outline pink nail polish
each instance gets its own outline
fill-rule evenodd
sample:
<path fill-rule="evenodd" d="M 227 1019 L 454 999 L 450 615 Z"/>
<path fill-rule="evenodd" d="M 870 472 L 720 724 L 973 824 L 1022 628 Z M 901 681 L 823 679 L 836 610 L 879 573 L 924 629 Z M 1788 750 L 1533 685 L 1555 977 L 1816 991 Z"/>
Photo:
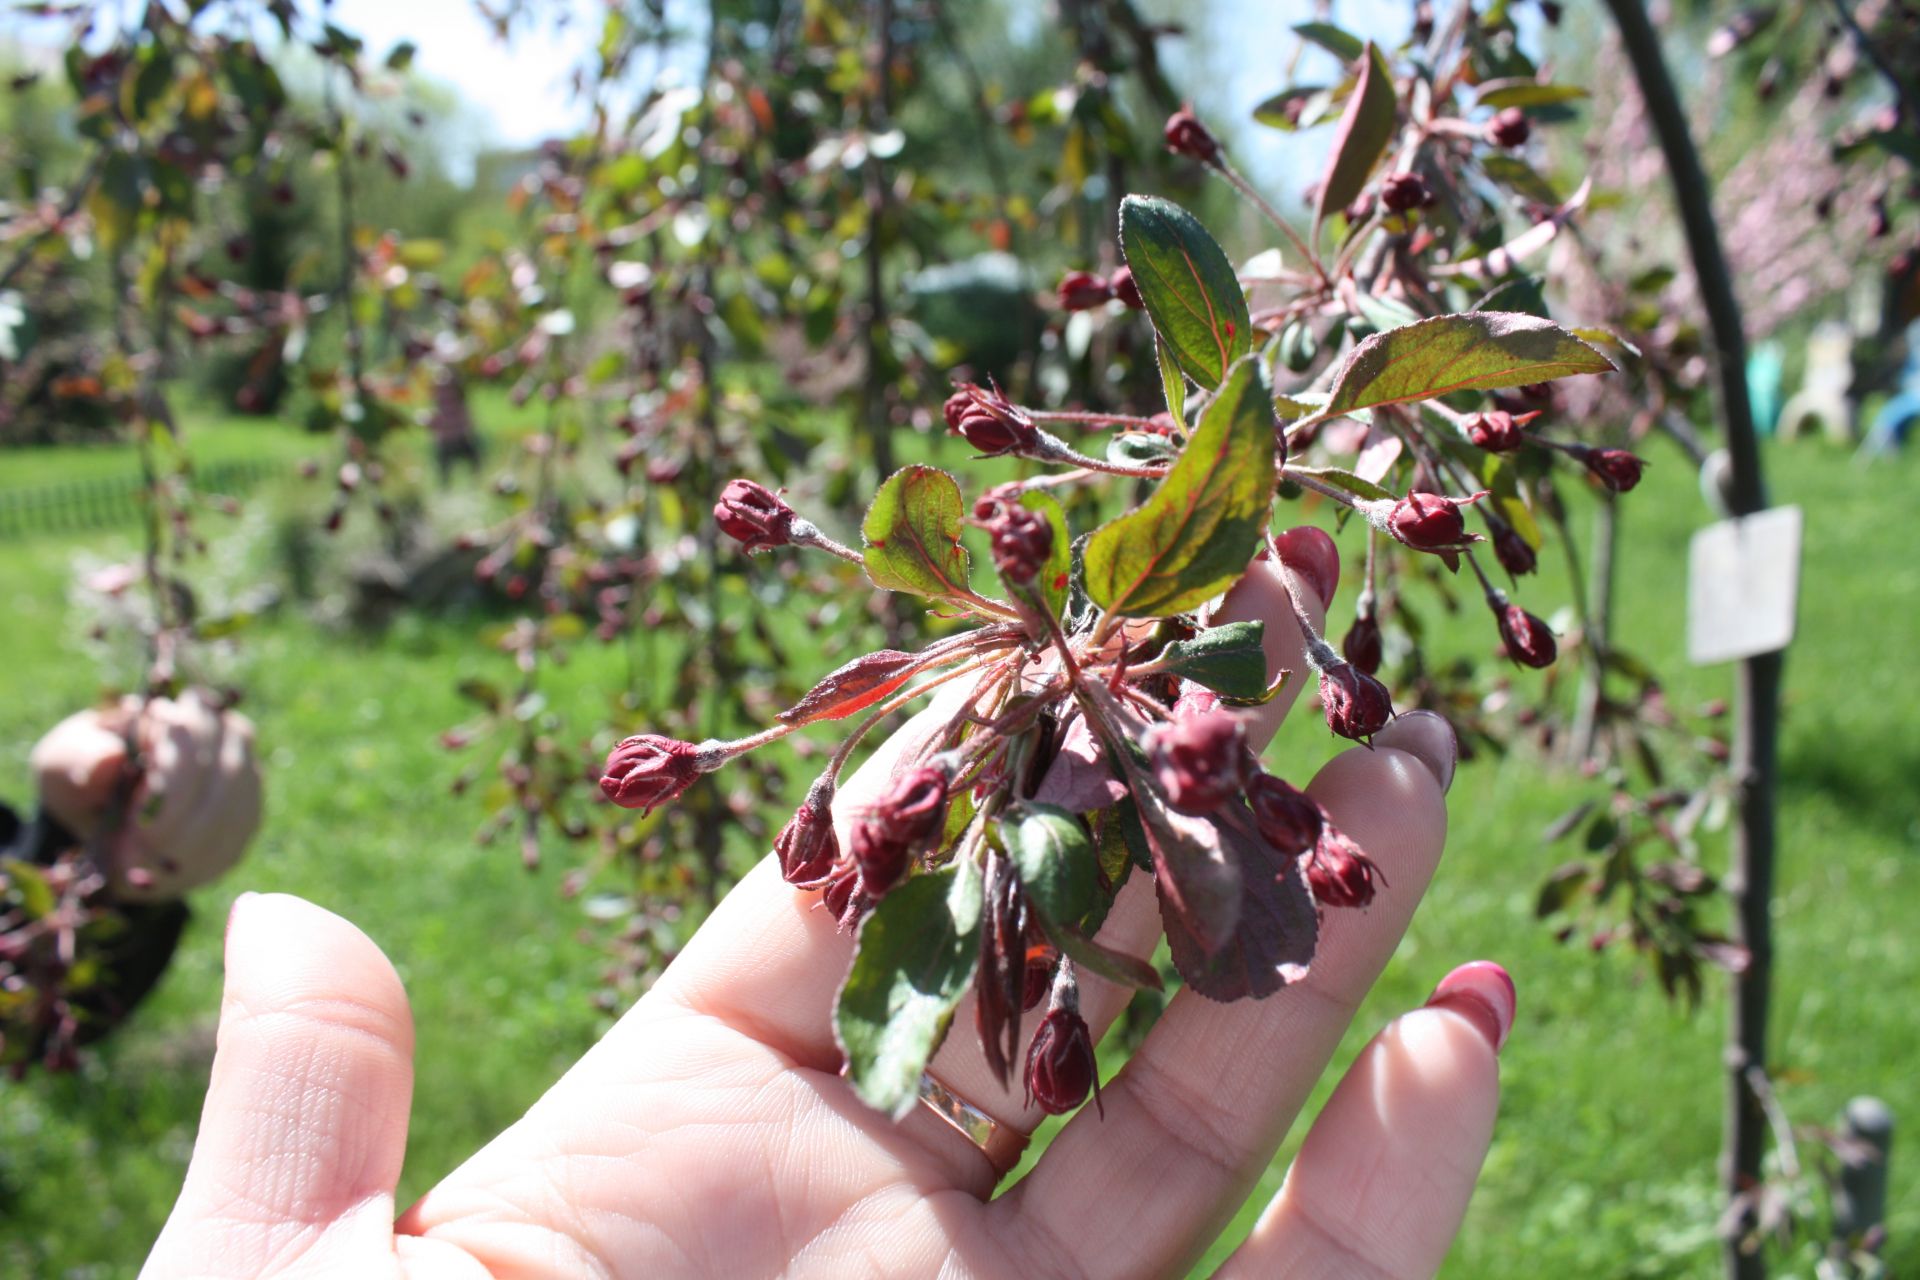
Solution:
<path fill-rule="evenodd" d="M 1444 1007 L 1466 1016 L 1486 1037 L 1497 1053 L 1505 1045 L 1517 1012 L 1517 990 L 1511 975 L 1498 963 L 1482 960 L 1459 966 L 1444 977 L 1426 1002 L 1427 1008 Z"/>
<path fill-rule="evenodd" d="M 1338 586 L 1340 571 L 1339 553 L 1330 535 L 1318 527 L 1300 526 L 1281 533 L 1275 540 L 1282 564 L 1302 578 L 1318 597 L 1323 609 L 1331 602 Z"/>

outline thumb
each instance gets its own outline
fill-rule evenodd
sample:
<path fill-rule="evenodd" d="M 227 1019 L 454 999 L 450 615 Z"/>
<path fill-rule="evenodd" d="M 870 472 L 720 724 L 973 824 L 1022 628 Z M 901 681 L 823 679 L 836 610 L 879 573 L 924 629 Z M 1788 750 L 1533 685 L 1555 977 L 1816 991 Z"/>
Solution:
<path fill-rule="evenodd" d="M 392 965 L 374 943 L 346 920 L 293 896 L 245 894 L 234 904 L 226 937 L 226 982 L 209 1090 L 183 1191 L 143 1273 L 143 1277 L 262 1277 L 292 1273 L 334 1274 L 392 1255 L 393 1199 L 404 1152 L 412 1086 L 413 1027 L 405 993 Z"/>

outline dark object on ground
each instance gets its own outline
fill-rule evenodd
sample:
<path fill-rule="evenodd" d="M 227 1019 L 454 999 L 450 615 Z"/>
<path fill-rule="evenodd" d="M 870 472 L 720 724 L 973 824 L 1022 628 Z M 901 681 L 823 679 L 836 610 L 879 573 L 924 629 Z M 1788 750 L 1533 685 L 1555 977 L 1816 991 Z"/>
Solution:
<path fill-rule="evenodd" d="M 97 902 L 123 917 L 126 928 L 105 945 L 99 958 L 105 977 L 99 983 L 74 993 L 70 1000 L 82 1019 L 77 1041 L 85 1045 L 99 1040 L 126 1020 L 155 987 L 169 965 L 192 912 L 179 900 L 147 904 L 121 904 L 105 893 Z M 23 821 L 12 807 L 0 801 L 0 856 L 48 867 L 76 842 L 72 834 L 43 811 L 29 821 Z M 40 1057 L 40 1045 L 31 1056 Z"/>

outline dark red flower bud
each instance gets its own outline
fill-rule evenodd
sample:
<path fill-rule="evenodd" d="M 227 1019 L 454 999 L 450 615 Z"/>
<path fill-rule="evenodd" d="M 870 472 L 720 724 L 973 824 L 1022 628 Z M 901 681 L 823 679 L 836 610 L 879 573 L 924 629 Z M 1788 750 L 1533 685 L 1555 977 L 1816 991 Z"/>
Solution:
<path fill-rule="evenodd" d="M 1383 655 L 1382 635 L 1376 615 L 1369 609 L 1358 615 L 1342 641 L 1342 652 L 1347 661 L 1369 675 L 1376 675 L 1382 663 Z"/>
<path fill-rule="evenodd" d="M 855 823 L 851 833 L 851 848 L 853 863 L 857 867 L 863 892 L 875 900 L 882 897 L 906 874 L 911 856 L 911 848 L 907 842 L 893 838 L 884 820 L 869 815 Z"/>
<path fill-rule="evenodd" d="M 1489 452 L 1506 453 L 1517 450 L 1525 443 L 1526 435 L 1521 425 L 1509 411 L 1496 409 L 1488 412 L 1469 414 L 1465 422 L 1466 433 L 1473 444 Z"/>
<path fill-rule="evenodd" d="M 1532 547 L 1518 531 L 1511 526 L 1503 525 L 1496 530 L 1494 538 L 1494 551 L 1499 562 L 1512 576 L 1521 576 L 1534 572 L 1537 566 L 1537 557 Z"/>
<path fill-rule="evenodd" d="M 1164 128 L 1164 138 L 1168 150 L 1212 165 L 1219 159 L 1220 149 L 1218 141 L 1190 109 L 1183 108 L 1169 116 Z"/>
<path fill-rule="evenodd" d="M 943 417 L 949 429 L 957 433 L 962 415 L 975 400 L 968 390 L 957 390 L 947 398 L 943 405 Z"/>
<path fill-rule="evenodd" d="M 1411 172 L 1400 172 L 1389 175 L 1382 181 L 1380 189 L 1380 202 L 1389 212 L 1402 213 L 1422 206 L 1429 202 L 1430 193 L 1424 181 L 1418 174 Z"/>
<path fill-rule="evenodd" d="M 1347 661 L 1327 666 L 1320 674 L 1320 694 L 1327 722 L 1334 733 L 1353 740 L 1365 741 L 1384 727 L 1393 715 L 1391 696 L 1385 685 Z"/>
<path fill-rule="evenodd" d="M 868 816 L 879 823 L 890 838 L 909 845 L 924 841 L 939 831 L 944 818 L 948 797 L 948 779 L 944 771 L 932 766 L 921 766 L 909 770 L 897 778 L 891 786 L 873 805 Z"/>
<path fill-rule="evenodd" d="M 1504 148 L 1518 148 L 1528 141 L 1531 131 L 1530 122 L 1522 110 L 1516 107 L 1508 107 L 1499 111 L 1487 124 L 1485 135 L 1489 142 Z"/>
<path fill-rule="evenodd" d="M 1629 492 L 1639 483 L 1645 461 L 1628 451 L 1619 449 L 1588 450 L 1583 459 L 1589 471 L 1607 488 L 1616 493 Z"/>
<path fill-rule="evenodd" d="M 1129 267 L 1121 266 L 1109 280 L 1113 296 L 1130 309 L 1137 311 L 1144 310 L 1144 303 Z"/>
<path fill-rule="evenodd" d="M 1050 943 L 1042 941 L 1029 945 L 1026 953 L 1023 983 L 1022 1012 L 1031 1011 L 1047 996 L 1059 964 L 1060 954 Z"/>
<path fill-rule="evenodd" d="M 673 799 L 685 791 L 700 774 L 698 749 L 694 744 L 654 734 L 643 734 L 627 738 L 617 745 L 609 755 L 599 785 L 604 797 L 621 807 L 647 810 Z"/>
<path fill-rule="evenodd" d="M 1062 279 L 1058 287 L 1058 300 L 1062 309 L 1070 312 L 1089 310 L 1102 305 L 1113 298 L 1113 289 L 1109 282 L 1097 275 L 1083 271 L 1070 271 Z"/>
<path fill-rule="evenodd" d="M 1557 655 L 1557 646 L 1553 634 L 1542 620 L 1516 605 L 1508 604 L 1495 609 L 1499 628 L 1508 655 L 1517 663 L 1537 669 L 1552 665 Z"/>
<path fill-rule="evenodd" d="M 775 839 L 774 850 L 778 856 L 783 876 L 788 882 L 801 887 L 817 887 L 826 881 L 839 859 L 840 849 L 830 810 L 833 788 L 816 785 Z"/>
<path fill-rule="evenodd" d="M 1056 1005 L 1043 1019 L 1032 1040 L 1027 1057 L 1025 1075 L 1027 1100 L 1050 1114 L 1063 1114 L 1081 1104 L 1098 1082 L 1092 1035 L 1084 1019 L 1076 1010 Z"/>
<path fill-rule="evenodd" d="M 841 863 L 833 869 L 822 891 L 821 903 L 844 930 L 851 930 L 873 905 L 873 899 L 865 892 L 857 864 L 850 861 Z"/>
<path fill-rule="evenodd" d="M 1401 543 L 1420 550 L 1443 550 L 1458 546 L 1468 540 L 1461 509 L 1484 495 L 1477 494 L 1463 500 L 1436 493 L 1415 491 L 1397 503 L 1388 518 L 1388 531 Z"/>
<path fill-rule="evenodd" d="M 745 479 L 734 479 L 724 487 L 713 509 L 715 520 L 721 531 L 740 542 L 745 550 L 750 551 L 787 545 L 790 541 L 792 523 L 795 517 L 794 511 L 774 493 L 761 484 Z"/>
<path fill-rule="evenodd" d="M 1035 445 L 1039 433 L 1025 414 L 998 392 L 984 389 L 972 384 L 962 384 L 960 392 L 948 400 L 945 411 L 950 428 L 983 454 L 996 455 Z M 964 395 L 967 402 L 956 407 L 954 401 Z"/>
<path fill-rule="evenodd" d="M 1325 820 L 1320 806 L 1303 792 L 1279 778 L 1261 772 L 1248 788 L 1248 798 L 1260 835 L 1278 852 L 1287 856 L 1302 854 L 1313 848 L 1319 837 Z"/>
<path fill-rule="evenodd" d="M 1201 815 L 1212 813 L 1243 790 L 1251 760 L 1243 724 L 1237 715 L 1218 708 L 1157 725 L 1148 733 L 1144 746 L 1170 807 L 1185 813 Z"/>
<path fill-rule="evenodd" d="M 1031 582 L 1046 564 L 1053 551 L 1054 533 L 1052 525 L 1044 516 L 1017 503 L 991 494 L 982 497 L 975 507 L 975 523 L 987 531 L 996 568 L 1006 582 L 1024 585 Z"/>
<path fill-rule="evenodd" d="M 1378 868 L 1350 838 L 1330 824 L 1324 824 L 1306 867 L 1308 883 L 1315 899 L 1324 906 L 1338 908 L 1368 906 L 1377 892 Z"/>

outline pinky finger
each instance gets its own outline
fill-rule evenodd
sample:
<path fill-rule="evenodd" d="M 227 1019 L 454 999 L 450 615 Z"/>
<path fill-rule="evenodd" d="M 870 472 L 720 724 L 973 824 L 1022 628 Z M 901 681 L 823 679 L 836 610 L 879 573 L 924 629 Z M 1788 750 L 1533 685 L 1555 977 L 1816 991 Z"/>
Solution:
<path fill-rule="evenodd" d="M 1513 982 L 1499 965 L 1479 961 L 1452 971 L 1423 1009 L 1402 1016 L 1376 1035 L 1344 1077 L 1307 1136 L 1283 1186 L 1247 1238 L 1217 1273 L 1222 1279 L 1342 1276 L 1421 1280 L 1437 1273 L 1459 1228 L 1490 1142 L 1498 1101 L 1497 1052 L 1512 1024 L 1515 1005 Z"/>

